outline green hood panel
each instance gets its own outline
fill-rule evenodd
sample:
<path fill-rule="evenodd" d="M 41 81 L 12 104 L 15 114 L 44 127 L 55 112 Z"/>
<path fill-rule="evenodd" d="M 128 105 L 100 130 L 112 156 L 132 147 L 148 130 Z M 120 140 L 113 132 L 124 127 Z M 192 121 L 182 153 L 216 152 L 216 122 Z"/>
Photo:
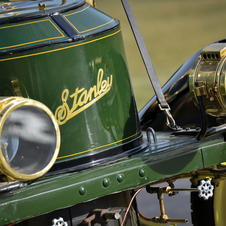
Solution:
<path fill-rule="evenodd" d="M 16 22 L 8 23 L 4 20 L 0 21 L 0 53 L 3 54 L 11 53 L 13 51 L 19 52 L 45 46 L 60 44 L 66 42 L 73 42 L 74 36 L 67 33 L 68 27 L 73 31 L 70 32 L 75 34 L 76 39 L 85 39 L 89 36 L 94 36 L 104 32 L 115 27 L 119 25 L 118 21 L 98 11 L 92 7 L 88 4 L 85 4 L 80 7 L 68 11 L 64 13 L 55 12 L 54 14 L 46 15 L 42 17 L 35 19 L 28 19 L 31 17 L 27 17 L 26 20 L 19 18 L 20 22 Z M 54 18 L 57 16 L 62 20 L 58 23 Z"/>
<path fill-rule="evenodd" d="M 40 0 L 28 1 L 10 1 L 0 2 L 0 23 L 8 22 L 12 20 L 17 20 L 17 21 L 21 19 L 26 20 L 32 17 L 44 17 L 50 14 L 51 13 L 58 11 L 59 12 L 66 11 L 80 7 L 83 4 L 85 4 L 85 0 L 52 0 L 44 1 Z"/>
<path fill-rule="evenodd" d="M 124 152 L 137 147 L 141 144 L 141 135 L 136 106 L 130 80 L 120 26 L 117 21 L 86 4 L 80 7 L 64 13 L 60 14 L 60 22 L 53 20 L 52 16 L 45 18 L 2 25 L 0 30 L 4 37 L 9 37 L 1 42 L 0 66 L 4 72 L 0 78 L 0 96 L 12 96 L 17 95 L 37 100 L 48 106 L 54 114 L 60 126 L 61 136 L 61 147 L 57 162 L 63 162 L 89 156 L 92 161 L 95 154 L 108 150 L 111 156 L 119 152 L 118 147 Z M 74 30 L 81 39 L 74 39 L 67 36 L 64 30 L 68 31 L 68 27 L 64 28 L 65 22 Z M 63 42 L 64 38 L 69 38 L 67 42 Z M 45 42 L 46 46 L 38 46 Z M 104 154 L 104 158 L 109 156 Z"/>

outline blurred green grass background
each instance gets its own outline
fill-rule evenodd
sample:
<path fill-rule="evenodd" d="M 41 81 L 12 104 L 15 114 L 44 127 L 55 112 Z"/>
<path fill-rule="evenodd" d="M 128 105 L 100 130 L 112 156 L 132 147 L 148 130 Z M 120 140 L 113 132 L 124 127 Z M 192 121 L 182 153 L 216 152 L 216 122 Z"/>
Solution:
<path fill-rule="evenodd" d="M 184 62 L 196 52 L 207 45 L 215 41 L 226 38 L 226 30 L 225 26 L 226 16 L 226 0 L 136 0 L 128 0 L 131 6 L 146 45 L 153 64 L 161 85 L 163 85 Z M 145 69 L 124 11 L 120 0 L 96 0 L 97 8 L 109 15 L 120 20 L 131 78 L 137 104 L 139 110 L 147 103 L 154 94 L 154 92 Z"/>

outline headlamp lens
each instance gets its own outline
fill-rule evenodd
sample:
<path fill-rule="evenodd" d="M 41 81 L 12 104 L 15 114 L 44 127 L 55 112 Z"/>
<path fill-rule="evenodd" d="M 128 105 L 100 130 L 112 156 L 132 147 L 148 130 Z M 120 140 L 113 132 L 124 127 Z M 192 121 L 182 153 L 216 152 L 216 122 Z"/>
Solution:
<path fill-rule="evenodd" d="M 25 175 L 29 175 L 34 174 L 43 170 L 50 162 L 52 160 L 56 150 L 57 139 L 57 135 L 55 126 L 50 116 L 42 109 L 38 107 L 29 105 L 25 105 L 17 108 L 10 113 L 4 122 L 1 133 L 1 151 L 6 163 L 11 169 L 17 173 Z"/>

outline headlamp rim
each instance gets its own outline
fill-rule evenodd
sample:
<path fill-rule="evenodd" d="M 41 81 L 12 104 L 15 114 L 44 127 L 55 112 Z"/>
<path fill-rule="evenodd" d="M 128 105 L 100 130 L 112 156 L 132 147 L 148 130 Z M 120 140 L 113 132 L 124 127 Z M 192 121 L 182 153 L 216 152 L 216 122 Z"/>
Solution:
<path fill-rule="evenodd" d="M 2 103 L 4 108 L 0 109 L 0 140 L 3 127 L 8 117 L 12 112 L 20 107 L 25 106 L 33 106 L 43 110 L 50 118 L 53 124 L 56 134 L 56 145 L 54 153 L 51 159 L 44 169 L 43 167 L 41 171 L 31 174 L 25 174 L 19 173 L 11 168 L 7 162 L 4 156 L 0 145 L 0 167 L 3 172 L 10 178 L 22 181 L 34 180 L 42 176 L 47 172 L 49 171 L 52 166 L 55 162 L 59 153 L 60 147 L 60 130 L 57 122 L 54 115 L 53 114 L 49 108 L 40 102 L 31 99 L 20 97 L 13 98 L 9 98 L 11 97 L 0 100 L 0 106 Z"/>

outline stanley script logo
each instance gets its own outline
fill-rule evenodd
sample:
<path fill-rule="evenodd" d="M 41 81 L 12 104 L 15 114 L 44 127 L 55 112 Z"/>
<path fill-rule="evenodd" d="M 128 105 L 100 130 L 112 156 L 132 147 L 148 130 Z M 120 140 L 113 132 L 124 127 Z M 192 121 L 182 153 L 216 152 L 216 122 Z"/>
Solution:
<path fill-rule="evenodd" d="M 65 124 L 68 120 L 75 116 L 89 107 L 101 98 L 107 93 L 109 92 L 112 86 L 113 79 L 113 75 L 109 76 L 106 80 L 103 80 L 103 77 L 104 73 L 103 69 L 99 69 L 97 76 L 97 84 L 92 87 L 91 87 L 88 92 L 85 88 L 76 88 L 74 93 L 69 96 L 69 91 L 68 89 L 64 89 L 61 96 L 62 101 L 62 105 L 57 108 L 55 112 L 55 116 L 59 125 Z M 67 103 L 68 97 L 68 96 L 73 99 L 73 103 L 71 109 L 69 107 Z"/>

